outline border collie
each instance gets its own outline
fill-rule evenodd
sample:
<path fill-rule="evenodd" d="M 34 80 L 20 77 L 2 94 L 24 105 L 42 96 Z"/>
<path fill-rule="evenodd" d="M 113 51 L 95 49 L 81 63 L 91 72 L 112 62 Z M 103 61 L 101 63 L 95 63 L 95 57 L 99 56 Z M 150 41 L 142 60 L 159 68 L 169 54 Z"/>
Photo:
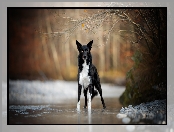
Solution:
<path fill-rule="evenodd" d="M 91 101 L 94 97 L 98 95 L 98 91 L 99 92 L 103 106 L 103 110 L 104 109 L 106 108 L 103 97 L 102 96 L 102 91 L 101 87 L 100 80 L 96 67 L 92 64 L 92 56 L 90 52 L 90 51 L 92 47 L 93 40 L 91 41 L 86 45 L 81 45 L 76 39 L 76 42 L 77 48 L 79 52 L 78 59 L 78 97 L 77 110 L 80 110 L 80 100 L 81 90 L 83 87 L 83 91 L 85 98 L 85 103 L 84 108 L 86 108 L 87 106 L 87 92 L 88 92 L 88 110 L 92 109 L 91 108 Z M 94 90 L 94 86 L 99 91 Z M 87 91 L 89 90 L 89 92 Z"/>

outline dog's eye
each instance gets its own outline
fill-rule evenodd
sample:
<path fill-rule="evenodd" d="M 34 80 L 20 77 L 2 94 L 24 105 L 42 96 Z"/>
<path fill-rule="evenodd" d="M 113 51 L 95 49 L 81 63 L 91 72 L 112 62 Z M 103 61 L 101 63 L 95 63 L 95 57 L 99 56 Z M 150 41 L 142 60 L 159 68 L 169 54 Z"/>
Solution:
<path fill-rule="evenodd" d="M 83 53 L 83 49 L 81 52 Z"/>
<path fill-rule="evenodd" d="M 86 49 L 84 50 L 88 52 L 88 49 Z"/>

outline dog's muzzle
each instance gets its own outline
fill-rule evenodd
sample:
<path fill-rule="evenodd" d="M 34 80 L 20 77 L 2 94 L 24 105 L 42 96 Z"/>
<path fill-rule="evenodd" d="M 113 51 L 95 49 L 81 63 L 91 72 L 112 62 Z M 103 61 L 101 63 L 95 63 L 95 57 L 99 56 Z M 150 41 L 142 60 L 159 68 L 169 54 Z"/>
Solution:
<path fill-rule="evenodd" d="M 88 58 L 87 57 L 85 54 L 83 57 L 84 60 Z"/>

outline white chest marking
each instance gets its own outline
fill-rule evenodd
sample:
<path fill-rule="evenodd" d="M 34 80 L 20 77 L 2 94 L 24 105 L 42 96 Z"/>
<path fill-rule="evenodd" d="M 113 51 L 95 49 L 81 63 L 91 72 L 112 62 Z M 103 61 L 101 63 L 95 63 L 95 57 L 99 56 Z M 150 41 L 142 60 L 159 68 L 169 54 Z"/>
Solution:
<path fill-rule="evenodd" d="M 79 84 L 80 84 L 84 87 L 82 88 L 87 88 L 90 83 L 90 76 L 88 76 L 89 70 L 89 65 L 86 64 L 86 61 L 85 61 L 82 66 L 83 66 L 83 68 L 81 72 L 80 71 Z"/>

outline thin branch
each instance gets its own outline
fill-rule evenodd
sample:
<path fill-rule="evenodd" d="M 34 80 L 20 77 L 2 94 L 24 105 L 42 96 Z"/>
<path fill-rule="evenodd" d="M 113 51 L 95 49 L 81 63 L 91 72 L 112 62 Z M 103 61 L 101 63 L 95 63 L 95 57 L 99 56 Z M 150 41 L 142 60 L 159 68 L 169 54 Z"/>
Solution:
<path fill-rule="evenodd" d="M 147 46 L 150 52 L 153 54 L 152 50 L 150 48 L 148 43 L 148 39 L 146 38 L 147 34 L 146 36 L 142 29 L 140 25 L 141 24 L 138 24 L 131 19 L 125 12 L 122 13 L 126 16 L 129 21 L 130 22 L 136 26 L 140 31 L 145 39 Z"/>
<path fill-rule="evenodd" d="M 148 20 L 147 19 L 143 14 L 141 10 L 139 10 L 139 12 L 144 20 L 145 20 L 146 24 L 151 32 L 152 33 L 153 41 L 155 41 L 155 35 L 153 30 L 149 24 Z M 152 44 L 155 44 L 157 48 L 159 48 L 158 44 L 156 42 Z"/>

